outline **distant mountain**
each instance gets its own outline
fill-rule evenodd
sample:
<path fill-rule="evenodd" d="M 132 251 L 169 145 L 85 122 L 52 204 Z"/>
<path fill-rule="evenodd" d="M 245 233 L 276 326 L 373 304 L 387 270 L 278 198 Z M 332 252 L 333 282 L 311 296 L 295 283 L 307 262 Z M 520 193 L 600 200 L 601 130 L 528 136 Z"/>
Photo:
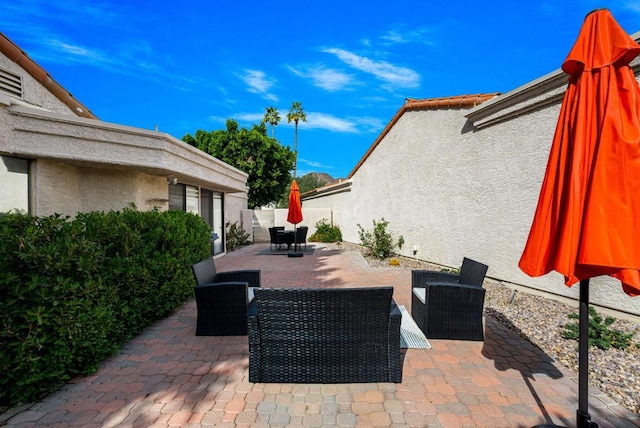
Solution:
<path fill-rule="evenodd" d="M 329 184 L 333 184 L 339 180 L 334 178 L 333 177 L 326 173 L 318 172 L 312 172 L 307 175 L 311 175 L 318 179 L 320 181 L 324 181 L 325 185 Z"/>

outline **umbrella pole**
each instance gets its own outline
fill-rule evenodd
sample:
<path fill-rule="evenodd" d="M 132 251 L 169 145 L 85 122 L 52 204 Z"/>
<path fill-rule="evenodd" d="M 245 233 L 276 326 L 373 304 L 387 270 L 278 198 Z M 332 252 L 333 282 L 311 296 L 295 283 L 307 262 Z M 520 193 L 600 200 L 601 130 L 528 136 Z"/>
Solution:
<path fill-rule="evenodd" d="M 588 390 L 589 362 L 588 356 L 589 350 L 589 279 L 580 280 L 580 297 L 579 320 L 579 353 L 578 357 L 579 371 L 579 382 L 577 420 L 577 428 L 596 428 L 599 426 L 594 422 L 592 422 L 588 411 L 588 404 L 589 394 Z"/>
<path fill-rule="evenodd" d="M 297 252 L 297 224 L 294 224 L 294 252 Z"/>

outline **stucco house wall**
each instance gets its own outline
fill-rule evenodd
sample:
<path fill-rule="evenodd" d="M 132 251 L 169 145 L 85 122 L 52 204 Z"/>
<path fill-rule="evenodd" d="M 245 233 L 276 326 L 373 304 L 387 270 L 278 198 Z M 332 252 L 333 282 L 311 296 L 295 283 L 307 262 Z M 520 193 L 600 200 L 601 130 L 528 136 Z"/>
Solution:
<path fill-rule="evenodd" d="M 55 213 L 74 216 L 77 212 L 119 210 L 133 206 L 141 210 L 169 208 L 169 182 L 173 179 L 180 185 L 214 192 L 223 195 L 223 213 L 219 214 L 223 222 L 242 222 L 242 212 L 248 208 L 247 174 L 177 139 L 169 134 L 101 121 L 7 38 L 0 32 L 0 145 L 0 155 L 10 158 L 29 160 L 29 210 L 33 215 L 43 216 Z M 10 192 L 9 185 L 25 187 L 18 176 L 3 184 L 3 194 Z M 222 231 L 224 225 L 217 224 L 214 229 Z M 7 201 L 2 206 L 11 208 Z M 251 231 L 251 224 L 245 226 Z"/>
<path fill-rule="evenodd" d="M 357 224 L 372 230 L 372 220 L 386 219 L 389 223 L 388 231 L 395 237 L 402 235 L 405 241 L 401 254 L 449 267 L 458 267 L 465 256 L 489 264 L 488 276 L 504 281 L 508 287 L 524 287 L 533 292 L 549 293 L 560 299 L 578 299 L 578 287 L 566 287 L 562 276 L 554 272 L 539 278 L 531 278 L 520 271 L 518 265 L 532 222 L 567 79 L 558 70 L 473 108 L 437 108 L 405 109 L 389 130 L 380 137 L 350 175 L 339 192 L 333 185 L 302 196 L 304 207 L 330 208 L 333 212 L 334 223 L 341 227 L 344 240 L 359 243 Z M 622 292 L 619 281 L 606 277 L 591 280 L 590 300 L 594 305 L 640 316 L 640 298 L 631 298 Z"/>

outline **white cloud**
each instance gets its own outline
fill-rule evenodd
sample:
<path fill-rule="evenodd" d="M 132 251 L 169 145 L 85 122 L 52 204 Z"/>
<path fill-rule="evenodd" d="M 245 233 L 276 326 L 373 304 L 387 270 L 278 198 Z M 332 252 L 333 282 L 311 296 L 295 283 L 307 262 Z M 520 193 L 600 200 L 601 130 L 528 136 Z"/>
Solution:
<path fill-rule="evenodd" d="M 363 130 L 363 132 L 369 133 L 370 132 L 376 132 L 380 133 L 386 124 L 381 120 L 377 118 L 369 117 L 361 117 L 356 119 L 359 128 Z"/>
<path fill-rule="evenodd" d="M 322 164 L 322 163 L 305 159 L 299 157 L 298 162 L 308 166 L 309 167 L 319 169 L 317 168 L 328 169 L 334 168 L 330 165 Z"/>
<path fill-rule="evenodd" d="M 393 30 L 388 31 L 387 33 L 381 36 L 381 39 L 390 44 L 418 43 L 425 44 L 433 44 L 428 35 L 432 33 L 432 30 L 427 28 L 420 28 L 407 31 Z"/>
<path fill-rule="evenodd" d="M 372 75 L 394 87 L 407 88 L 415 88 L 419 86 L 420 82 L 420 76 L 414 71 L 408 68 L 396 66 L 386 61 L 376 61 L 339 48 L 326 48 L 323 52 L 332 54 L 338 57 L 342 61 L 353 68 Z"/>
<path fill-rule="evenodd" d="M 299 128 L 308 130 L 315 129 L 341 133 L 371 133 L 380 132 L 384 126 L 383 122 L 377 118 L 369 117 L 340 118 L 326 113 L 306 112 L 307 121 L 298 123 Z M 235 120 L 242 126 L 249 126 L 260 123 L 264 117 L 264 113 L 241 112 L 231 114 L 225 117 L 219 116 L 209 116 L 209 120 L 216 123 L 225 123 L 227 119 L 231 119 Z M 294 123 L 287 123 L 286 118 L 280 122 L 279 127 L 293 127 Z"/>
<path fill-rule="evenodd" d="M 303 126 L 306 128 L 314 128 L 323 129 L 335 132 L 352 133 L 357 133 L 358 131 L 354 122 L 327 114 L 321 113 L 307 113 L 307 122 L 298 126 Z"/>
<path fill-rule="evenodd" d="M 238 113 L 240 114 L 235 114 L 230 117 L 235 120 L 236 120 L 240 123 L 243 123 L 258 124 L 263 120 L 264 116 L 264 114 L 256 113 Z"/>
<path fill-rule="evenodd" d="M 313 85 L 328 91 L 333 92 L 346 89 L 353 83 L 353 76 L 334 69 L 330 69 L 323 66 L 308 67 L 303 71 L 290 66 L 287 67 L 299 77 L 311 79 Z"/>
<path fill-rule="evenodd" d="M 640 4 L 635 0 L 631 1 L 626 2 L 624 6 L 630 11 L 640 13 Z"/>
<path fill-rule="evenodd" d="M 263 71 L 255 70 L 245 70 L 244 74 L 239 77 L 248 85 L 247 91 L 253 93 L 260 94 L 263 98 L 275 102 L 279 101 L 277 97 L 269 92 L 275 81 L 267 79 L 266 75 Z"/>

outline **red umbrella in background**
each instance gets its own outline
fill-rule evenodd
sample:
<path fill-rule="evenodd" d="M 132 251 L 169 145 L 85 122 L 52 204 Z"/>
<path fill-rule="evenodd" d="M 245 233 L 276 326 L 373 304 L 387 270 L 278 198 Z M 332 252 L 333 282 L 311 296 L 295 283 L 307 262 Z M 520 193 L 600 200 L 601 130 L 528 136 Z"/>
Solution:
<path fill-rule="evenodd" d="M 607 274 L 620 280 L 624 291 L 633 297 L 640 294 L 640 247 L 637 243 L 640 233 L 640 126 L 640 89 L 629 64 L 640 52 L 640 47 L 619 25 L 607 9 L 599 9 L 587 15 L 577 40 L 561 68 L 571 77 L 563 100 L 537 207 L 528 240 L 519 264 L 520 268 L 531 276 L 540 276 L 554 270 L 565 276 L 565 284 L 571 286 L 580 280 L 579 396 L 578 427 L 598 426 L 590 420 L 588 410 L 588 326 L 589 278 Z"/>
<path fill-rule="evenodd" d="M 291 183 L 289 198 L 289 206 L 288 210 L 287 221 L 294 224 L 294 236 L 296 236 L 294 239 L 294 252 L 297 251 L 297 240 L 296 225 L 303 220 L 302 207 L 300 198 L 300 194 L 299 187 L 295 179 Z"/>

